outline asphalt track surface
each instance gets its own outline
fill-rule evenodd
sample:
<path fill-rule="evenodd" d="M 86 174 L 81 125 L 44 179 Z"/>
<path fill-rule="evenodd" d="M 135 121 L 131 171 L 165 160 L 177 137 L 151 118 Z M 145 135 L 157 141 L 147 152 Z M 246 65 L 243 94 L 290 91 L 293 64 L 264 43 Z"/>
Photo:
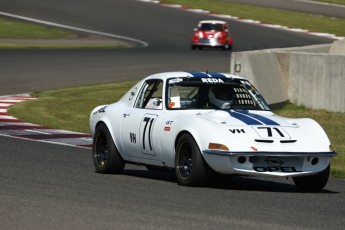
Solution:
<path fill-rule="evenodd" d="M 280 9 L 311 14 L 326 16 L 328 17 L 345 18 L 345 6 L 341 5 L 330 4 L 321 2 L 304 0 L 224 0 L 226 1 L 236 3 L 242 3 L 255 5 L 260 6 Z"/>
<path fill-rule="evenodd" d="M 142 40 L 149 44 L 147 48 L 139 47 L 123 50 L 45 50 L 41 51 L 25 50 L 2 50 L 0 54 L 0 75 L 1 95 L 30 92 L 38 90 L 86 84 L 91 84 L 130 79 L 140 79 L 149 74 L 163 71 L 186 70 L 196 70 L 228 72 L 230 68 L 229 61 L 230 52 L 224 52 L 217 50 L 194 51 L 190 49 L 190 41 L 193 29 L 200 19 L 216 19 L 210 16 L 197 14 L 156 4 L 140 2 L 133 0 L 71 1 L 63 0 L 58 3 L 53 1 L 31 0 L 0 0 L 0 11 L 57 23 L 120 35 Z M 328 43 L 333 40 L 302 34 L 255 26 L 251 24 L 229 21 L 234 39 L 234 51 L 238 51 L 280 47 L 300 46 L 314 44 Z"/>
<path fill-rule="evenodd" d="M 1 229 L 183 229 L 341 229 L 345 223 L 343 216 L 345 212 L 345 180 L 330 180 L 325 189 L 318 193 L 302 193 L 297 190 L 290 180 L 241 177 L 226 178 L 221 183 L 203 188 L 194 188 L 178 186 L 174 174 L 148 171 L 144 167 L 127 165 L 123 175 L 103 175 L 95 173 L 92 163 L 90 150 L 10 138 L 2 136 L 0 140 L 0 217 Z M 198 20 L 212 17 L 192 13 L 162 6 L 129 0 L 108 1 L 74 0 L 76 1 L 0 0 L 1 11 L 109 33 L 117 34 L 143 40 L 149 44 L 147 48 L 139 47 L 123 50 L 25 50 L 0 50 L 0 91 L 2 95 L 69 86 L 135 79 L 139 79 L 151 73 L 174 70 L 196 70 L 229 71 L 229 52 L 215 50 L 190 51 L 189 42 L 192 29 Z M 235 51 L 276 47 L 285 47 L 327 43 L 331 40 L 298 33 L 294 33 L 265 28 L 237 22 L 229 21 L 235 38 Z"/>

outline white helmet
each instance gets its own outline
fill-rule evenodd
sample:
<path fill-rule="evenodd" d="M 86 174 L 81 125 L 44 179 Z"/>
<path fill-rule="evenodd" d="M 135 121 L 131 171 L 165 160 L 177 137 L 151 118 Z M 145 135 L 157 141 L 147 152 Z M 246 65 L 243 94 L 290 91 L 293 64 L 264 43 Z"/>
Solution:
<path fill-rule="evenodd" d="M 212 104 L 220 108 L 221 109 L 228 109 L 231 107 L 232 101 L 232 92 L 228 89 L 224 87 L 211 87 L 209 90 L 209 99 Z"/>

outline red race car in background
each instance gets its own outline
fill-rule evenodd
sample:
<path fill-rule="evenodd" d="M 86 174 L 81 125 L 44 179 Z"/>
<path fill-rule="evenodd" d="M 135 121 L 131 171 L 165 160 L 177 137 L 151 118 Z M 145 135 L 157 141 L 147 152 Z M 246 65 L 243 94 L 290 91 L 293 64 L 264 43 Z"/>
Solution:
<path fill-rule="evenodd" d="M 192 38 L 191 48 L 194 49 L 198 48 L 201 49 L 204 47 L 219 47 L 223 49 L 223 50 L 232 48 L 233 40 L 230 33 L 228 28 L 228 24 L 226 22 L 217 20 L 206 20 L 198 22 L 198 27 L 194 29 L 194 34 Z"/>

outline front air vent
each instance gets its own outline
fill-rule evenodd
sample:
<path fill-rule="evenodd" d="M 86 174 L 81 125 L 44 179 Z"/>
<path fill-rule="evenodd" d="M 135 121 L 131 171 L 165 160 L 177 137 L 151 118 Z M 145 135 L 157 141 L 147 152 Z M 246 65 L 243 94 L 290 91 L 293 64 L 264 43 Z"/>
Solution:
<path fill-rule="evenodd" d="M 298 140 L 282 140 L 279 142 L 284 143 L 294 143 Z"/>
<path fill-rule="evenodd" d="M 271 140 L 267 140 L 255 139 L 256 142 L 267 143 L 272 143 L 275 141 Z"/>

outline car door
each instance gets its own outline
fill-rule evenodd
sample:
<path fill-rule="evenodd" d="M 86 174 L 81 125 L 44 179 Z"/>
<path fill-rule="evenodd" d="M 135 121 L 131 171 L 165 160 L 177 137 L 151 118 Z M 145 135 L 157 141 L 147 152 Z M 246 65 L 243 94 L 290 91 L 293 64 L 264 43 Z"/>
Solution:
<path fill-rule="evenodd" d="M 163 114 L 162 90 L 163 80 L 149 80 L 143 84 L 143 86 L 133 107 L 123 114 L 123 117 L 121 125 L 121 139 L 122 149 L 125 154 L 133 157 L 149 159 L 156 159 L 160 156 L 159 129 Z"/>

